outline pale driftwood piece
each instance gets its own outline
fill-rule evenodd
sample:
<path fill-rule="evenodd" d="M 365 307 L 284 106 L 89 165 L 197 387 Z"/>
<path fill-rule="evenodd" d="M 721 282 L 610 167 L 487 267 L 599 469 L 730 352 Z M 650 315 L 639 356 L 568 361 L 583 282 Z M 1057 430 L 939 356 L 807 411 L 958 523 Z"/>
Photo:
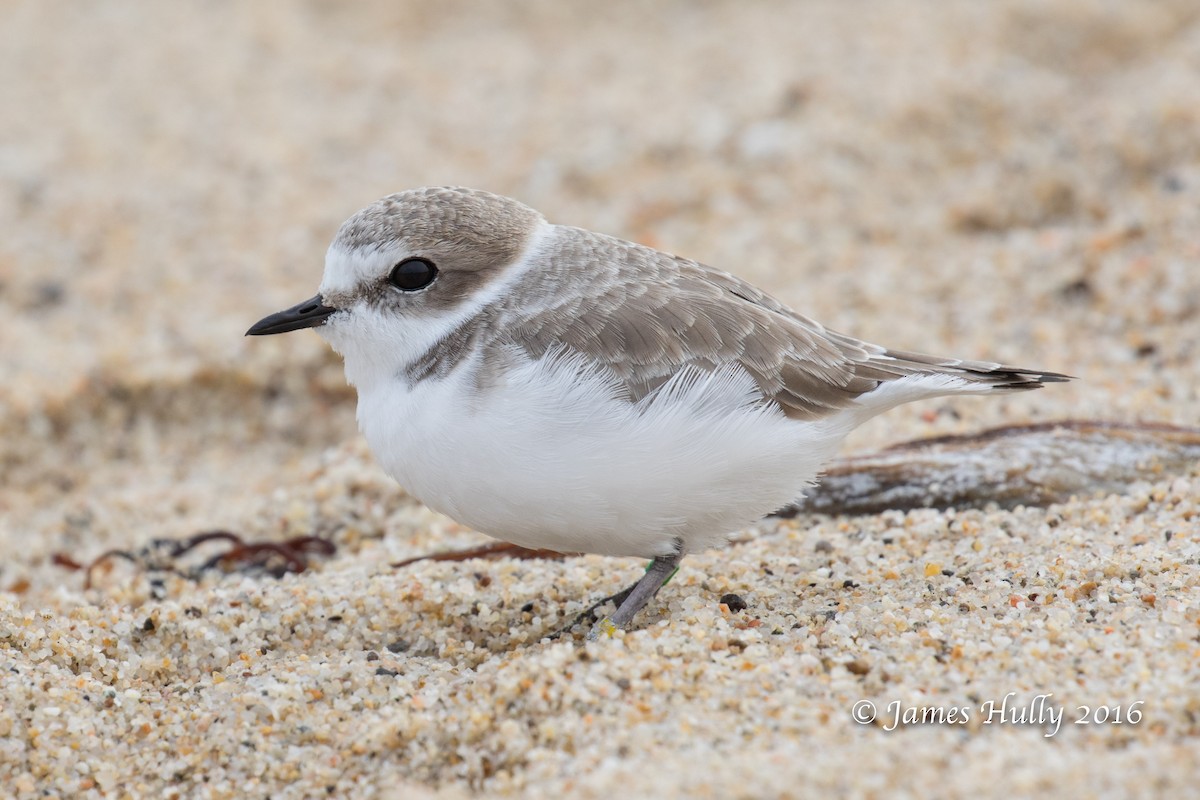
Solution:
<path fill-rule="evenodd" d="M 807 512 L 856 515 L 919 508 L 981 508 L 993 503 L 1002 508 L 1047 505 L 1090 494 L 1121 492 L 1136 481 L 1155 481 L 1167 475 L 1184 472 L 1200 461 L 1200 429 L 1159 424 L 1070 420 L 1059 422 L 996 428 L 976 434 L 932 438 L 903 443 L 873 454 L 841 458 L 833 462 L 818 485 L 799 502 L 776 513 L 786 517 Z"/>

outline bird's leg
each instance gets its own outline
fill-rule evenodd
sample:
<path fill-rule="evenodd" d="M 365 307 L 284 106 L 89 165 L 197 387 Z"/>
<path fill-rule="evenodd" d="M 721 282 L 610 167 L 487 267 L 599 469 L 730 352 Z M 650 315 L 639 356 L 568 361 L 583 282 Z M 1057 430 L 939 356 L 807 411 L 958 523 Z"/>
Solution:
<path fill-rule="evenodd" d="M 608 633 L 627 624 L 640 609 L 644 607 L 671 578 L 678 569 L 678 565 L 682 558 L 682 542 L 676 540 L 677 551 L 668 556 L 656 557 L 646 568 L 645 573 L 638 581 L 618 592 L 595 601 L 573 618 L 571 622 L 546 637 L 554 641 L 589 617 L 595 622 L 597 609 L 610 602 L 617 606 L 617 610 L 612 617 L 607 617 L 596 624 L 588 636 L 588 640 L 597 640 L 601 631 Z"/>
<path fill-rule="evenodd" d="M 657 593 L 674 574 L 682 557 L 682 553 L 677 550 L 669 556 L 661 556 L 654 558 L 642 577 L 632 586 L 611 598 L 618 606 L 614 614 L 597 622 L 586 637 L 590 641 L 597 641 L 602 634 L 611 635 L 613 631 L 624 628 L 633 618 Z M 595 604 L 589 611 L 594 610 Z"/>
<path fill-rule="evenodd" d="M 590 617 L 595 623 L 595 613 L 597 609 L 612 601 L 618 608 L 639 584 L 635 583 L 616 593 L 602 598 L 594 602 L 582 611 L 568 624 L 546 637 L 552 640 L 558 639 L 564 634 L 570 632 L 574 627 Z"/>

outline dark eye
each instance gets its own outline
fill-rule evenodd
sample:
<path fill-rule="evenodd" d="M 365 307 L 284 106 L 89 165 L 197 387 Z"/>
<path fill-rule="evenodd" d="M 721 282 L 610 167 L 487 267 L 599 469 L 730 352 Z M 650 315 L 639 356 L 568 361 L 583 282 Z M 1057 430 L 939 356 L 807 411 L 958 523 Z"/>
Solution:
<path fill-rule="evenodd" d="M 438 274 L 438 270 L 432 262 L 422 258 L 409 258 L 398 263 L 392 270 L 388 278 L 389 283 L 400 290 L 408 292 L 420 290 L 430 285 Z"/>

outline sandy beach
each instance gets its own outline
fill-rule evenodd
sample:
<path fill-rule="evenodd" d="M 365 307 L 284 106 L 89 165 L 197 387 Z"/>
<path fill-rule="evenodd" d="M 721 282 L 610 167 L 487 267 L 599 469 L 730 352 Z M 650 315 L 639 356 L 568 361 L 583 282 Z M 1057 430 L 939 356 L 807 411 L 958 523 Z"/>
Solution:
<path fill-rule="evenodd" d="M 1184 797 L 1200 783 L 1200 465 L 1138 466 L 1125 482 L 1052 504 L 797 515 L 734 533 L 732 546 L 691 557 L 628 631 L 600 643 L 544 639 L 590 602 L 635 580 L 645 562 L 610 558 L 393 562 L 491 541 L 418 504 L 379 469 L 358 432 L 340 361 L 314 333 L 245 339 L 253 321 L 315 294 L 328 242 L 343 219 L 380 196 L 417 185 L 468 185 L 516 197 L 556 221 L 610 233 L 731 270 L 831 328 L 897 348 L 1061 371 L 1078 380 L 1015 396 L 927 401 L 898 408 L 852 434 L 845 452 L 863 455 L 902 441 L 1069 419 L 1200 426 L 1200 4 L 1182 1 L 684 3 L 170 3 L 74 4 L 10 2 L 0 32 L 0 316 L 0 795 L 19 798 L 900 797 Z M 256 543 L 315 536 L 334 545 L 297 573 L 200 565 L 228 543 L 171 556 L 167 544 L 219 529 Z M 116 549 L 140 558 L 107 558 L 90 575 L 69 568 Z"/>

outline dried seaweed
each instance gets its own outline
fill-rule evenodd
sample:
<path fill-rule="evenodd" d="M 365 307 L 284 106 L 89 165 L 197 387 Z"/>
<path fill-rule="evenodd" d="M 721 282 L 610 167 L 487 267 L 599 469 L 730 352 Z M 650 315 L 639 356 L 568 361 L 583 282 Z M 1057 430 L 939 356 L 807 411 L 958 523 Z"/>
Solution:
<path fill-rule="evenodd" d="M 502 558 L 527 559 L 543 559 L 558 560 L 572 555 L 551 550 L 527 548 L 506 542 L 496 542 L 475 547 L 408 558 L 391 564 L 392 568 L 398 568 L 422 561 L 462 561 L 474 559 L 494 560 Z"/>
<path fill-rule="evenodd" d="M 104 552 L 85 566 L 64 553 L 52 554 L 52 562 L 67 569 L 85 571 L 85 589 L 92 588 L 95 570 L 115 558 L 124 559 L 145 572 L 167 572 L 197 581 L 206 573 L 218 568 L 225 571 L 260 572 L 279 578 L 285 574 L 303 572 L 309 567 L 309 555 L 331 556 L 337 549 L 331 540 L 315 536 L 299 536 L 281 542 L 259 541 L 248 542 L 230 531 L 217 530 L 198 533 L 184 540 L 156 539 L 135 550 L 114 549 Z M 181 566 L 179 560 L 203 545 L 215 541 L 228 542 L 231 546 L 190 567 Z"/>

